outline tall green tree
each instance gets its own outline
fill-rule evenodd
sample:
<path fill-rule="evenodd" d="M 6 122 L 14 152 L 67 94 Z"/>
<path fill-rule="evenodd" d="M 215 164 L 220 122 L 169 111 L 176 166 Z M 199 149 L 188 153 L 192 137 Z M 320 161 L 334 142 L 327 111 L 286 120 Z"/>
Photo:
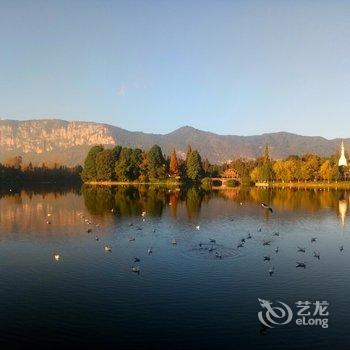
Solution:
<path fill-rule="evenodd" d="M 158 145 L 154 145 L 148 152 L 147 154 L 148 168 L 148 174 L 150 179 L 156 179 L 160 178 L 165 177 L 165 160 L 161 149 Z"/>
<path fill-rule="evenodd" d="M 97 154 L 96 157 L 96 179 L 99 181 L 109 181 L 113 180 L 115 173 L 115 154 L 113 150 L 109 149 L 105 149 Z"/>
<path fill-rule="evenodd" d="M 132 150 L 131 148 L 126 148 L 126 147 L 122 149 L 120 153 L 119 158 L 115 165 L 115 170 L 116 178 L 121 181 L 129 181 L 130 179 L 129 168 Z"/>
<path fill-rule="evenodd" d="M 189 179 L 193 181 L 197 181 L 200 180 L 203 175 L 204 171 L 203 170 L 201 157 L 197 150 L 195 150 L 190 153 L 186 162 L 186 174 Z"/>
<path fill-rule="evenodd" d="M 118 145 L 117 145 L 111 150 L 113 151 L 113 155 L 116 163 L 117 160 L 118 161 L 120 154 L 122 150 L 122 146 Z"/>
<path fill-rule="evenodd" d="M 86 158 L 84 162 L 84 167 L 81 175 L 82 179 L 84 182 L 97 180 L 97 175 L 96 158 L 98 154 L 104 150 L 105 149 L 101 146 L 93 146 L 89 151 Z"/>
<path fill-rule="evenodd" d="M 142 154 L 144 153 L 139 149 L 123 148 L 120 153 L 119 159 L 116 163 L 115 167 L 115 171 L 117 179 L 121 181 L 134 181 L 138 179 L 141 173 Z"/>

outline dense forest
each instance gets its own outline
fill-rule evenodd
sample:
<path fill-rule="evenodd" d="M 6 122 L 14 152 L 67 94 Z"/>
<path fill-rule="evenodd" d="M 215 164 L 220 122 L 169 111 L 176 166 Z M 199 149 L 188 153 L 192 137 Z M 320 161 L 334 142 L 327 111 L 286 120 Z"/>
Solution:
<path fill-rule="evenodd" d="M 31 162 L 27 165 L 22 164 L 22 158 L 18 156 L 10 158 L 3 164 L 0 164 L 0 186 L 19 186 L 37 184 L 63 184 L 61 185 L 70 184 L 78 184 L 81 182 L 80 175 L 82 170 L 82 166 L 78 166 L 70 168 L 56 164 L 43 164 L 39 166 L 33 166 Z"/>
<path fill-rule="evenodd" d="M 241 183 L 248 184 L 257 182 L 276 181 L 284 182 L 317 181 L 323 181 L 332 182 L 342 180 L 348 169 L 338 166 L 339 153 L 324 158 L 314 154 L 307 154 L 303 156 L 292 155 L 282 160 L 272 160 L 270 156 L 269 147 L 265 147 L 262 156 L 257 159 L 246 159 L 240 158 L 228 163 L 217 165 L 210 164 L 207 158 L 203 161 L 198 151 L 193 149 L 189 145 L 186 155 L 183 159 L 177 156 L 175 148 L 170 156 L 166 157 L 158 145 L 154 145 L 150 150 L 146 151 L 140 149 L 124 148 L 118 145 L 112 149 L 106 149 L 101 146 L 95 146 L 91 148 L 85 160 L 82 176 L 84 182 L 118 181 L 123 182 L 151 182 L 169 179 L 184 182 L 207 182 L 209 178 L 225 176 L 226 169 L 234 169 L 240 179 Z"/>
<path fill-rule="evenodd" d="M 158 145 L 154 145 L 147 152 L 137 148 L 135 149 L 125 147 L 117 146 L 112 149 L 106 149 L 101 146 L 95 146 L 91 148 L 85 160 L 82 175 L 83 182 L 108 181 L 133 182 L 158 182 L 163 180 L 198 182 L 207 177 L 213 177 L 218 176 L 221 170 L 219 166 L 210 164 L 207 160 L 202 161 L 201 156 L 197 150 L 193 150 L 189 145 L 187 152 L 186 159 L 178 158 L 175 149 L 168 158 L 163 154 L 162 150 Z"/>

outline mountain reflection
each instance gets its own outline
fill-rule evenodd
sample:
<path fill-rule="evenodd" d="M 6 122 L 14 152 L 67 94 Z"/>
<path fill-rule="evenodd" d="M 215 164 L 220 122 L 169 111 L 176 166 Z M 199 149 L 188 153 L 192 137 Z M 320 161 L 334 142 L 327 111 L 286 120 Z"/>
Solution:
<path fill-rule="evenodd" d="M 55 192 L 37 191 L 0 194 L 0 222 L 1 236 L 8 233 L 15 234 L 27 233 L 36 234 L 56 234 L 77 235 L 86 232 L 86 225 L 79 214 L 89 218 L 93 218 L 94 222 L 107 226 L 114 220 L 125 218 L 138 217 L 145 211 L 148 217 L 159 217 L 167 215 L 181 221 L 192 220 L 197 222 L 200 217 L 209 220 L 214 220 L 219 217 L 236 215 L 268 218 L 273 217 L 291 217 L 292 212 L 308 213 L 323 215 L 324 211 L 333 212 L 344 227 L 348 215 L 349 201 L 349 193 L 345 191 L 326 190 L 270 189 L 251 188 L 216 191 L 204 191 L 198 188 L 185 189 L 145 186 L 136 187 L 130 186 L 103 187 L 83 186 L 81 190 Z M 262 209 L 260 202 L 269 203 L 274 209 L 274 215 Z"/>

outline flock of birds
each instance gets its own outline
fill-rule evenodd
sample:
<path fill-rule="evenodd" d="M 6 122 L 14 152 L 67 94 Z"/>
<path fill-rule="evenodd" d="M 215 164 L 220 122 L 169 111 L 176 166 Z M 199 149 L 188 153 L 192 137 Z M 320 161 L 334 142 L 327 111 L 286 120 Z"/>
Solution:
<path fill-rule="evenodd" d="M 214 256 L 218 259 L 222 259 L 223 255 L 213 246 L 217 243 L 215 238 L 210 238 L 208 243 L 199 243 L 199 249 L 205 249 L 210 253 L 214 252 Z M 245 243 L 249 240 L 253 238 L 252 234 L 248 232 L 248 235 L 240 240 L 236 247 L 239 249 L 244 247 Z M 131 268 L 131 271 L 139 274 L 141 270 L 140 266 L 135 264 L 140 263 L 140 258 L 136 257 L 134 259 L 134 264 Z M 88 225 L 95 225 L 98 229 L 100 224 L 93 224 L 93 222 L 85 217 L 83 213 L 79 213 L 80 218 Z M 296 261 L 296 268 L 306 268 L 306 263 L 303 261 Z M 274 212 L 272 208 L 265 203 L 261 203 L 262 208 L 272 213 Z M 319 260 L 321 256 L 319 251 L 313 251 L 313 257 Z M 265 246 L 270 246 L 273 240 L 263 240 L 262 245 Z M 108 245 L 104 245 L 104 252 L 112 252 L 112 247 Z M 297 248 L 297 252 L 302 253 L 306 253 L 306 248 L 298 246 Z M 263 261 L 268 262 L 272 261 L 270 255 L 266 255 L 263 257 Z M 53 257 L 55 261 L 59 261 L 61 258 L 60 254 L 56 253 Z M 269 275 L 272 276 L 275 271 L 274 266 L 269 268 Z M 50 226 L 51 222 L 49 219 L 52 215 L 51 213 L 47 214 L 47 219 L 46 223 Z M 310 243 L 317 243 L 317 237 L 311 237 Z M 153 253 L 153 249 L 151 246 L 147 251 L 148 255 L 151 255 Z M 146 213 L 145 211 L 141 214 L 143 222 L 145 221 Z M 342 252 L 344 251 L 344 245 L 339 245 L 339 251 Z M 93 228 L 88 228 L 86 233 L 90 234 L 93 232 Z M 279 248 L 277 245 L 273 251 L 277 254 L 279 252 Z M 273 233 L 273 236 L 277 237 L 281 234 L 277 231 Z M 130 242 L 135 241 L 136 238 L 132 236 L 128 239 Z M 171 242 L 172 245 L 177 245 L 176 239 L 172 239 Z M 200 230 L 200 226 L 198 224 L 195 228 L 196 230 Z M 98 235 L 95 235 L 95 240 L 99 241 Z M 135 229 L 142 230 L 142 227 L 139 226 Z M 258 228 L 257 231 L 262 232 L 261 228 Z M 130 222 L 129 226 L 133 226 L 134 224 Z M 153 229 L 153 232 L 156 232 L 156 229 Z M 241 202 L 240 205 L 244 205 Z M 113 212 L 113 208 L 111 211 Z"/>

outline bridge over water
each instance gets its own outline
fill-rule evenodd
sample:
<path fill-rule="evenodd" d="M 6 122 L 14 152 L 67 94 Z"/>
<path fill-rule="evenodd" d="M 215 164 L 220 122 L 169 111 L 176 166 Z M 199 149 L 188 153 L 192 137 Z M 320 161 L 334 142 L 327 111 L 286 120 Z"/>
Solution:
<path fill-rule="evenodd" d="M 211 178 L 211 179 L 213 183 L 212 187 L 215 189 L 216 188 L 222 188 L 235 187 L 233 186 L 228 186 L 227 183 L 231 181 L 234 181 L 240 183 L 240 179 L 238 178 L 220 178 L 216 177 L 218 178 Z"/>

